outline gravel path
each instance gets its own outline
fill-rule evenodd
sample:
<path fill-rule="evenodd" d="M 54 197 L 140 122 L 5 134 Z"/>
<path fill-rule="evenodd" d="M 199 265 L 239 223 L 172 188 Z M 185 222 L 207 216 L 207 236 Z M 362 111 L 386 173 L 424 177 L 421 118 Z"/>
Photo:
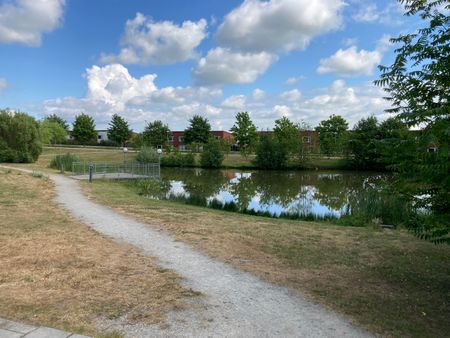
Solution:
<path fill-rule="evenodd" d="M 57 194 L 56 201 L 76 217 L 98 231 L 118 241 L 129 243 L 139 248 L 146 254 L 158 258 L 161 266 L 172 269 L 184 278 L 185 285 L 203 294 L 199 297 L 193 297 L 187 309 L 171 312 L 168 316 L 169 328 L 161 329 L 157 326 L 145 325 L 128 325 L 125 319 L 103 322 L 101 326 L 123 331 L 127 337 L 246 337 L 365 337 L 371 335 L 366 332 L 351 325 L 338 315 L 304 299 L 297 292 L 262 281 L 248 273 L 242 272 L 226 264 L 214 260 L 194 250 L 188 245 L 175 240 L 166 233 L 153 229 L 150 225 L 138 222 L 132 218 L 119 214 L 111 209 L 88 200 L 82 192 L 78 182 L 62 176 L 54 175 L 50 177 L 55 183 Z"/>

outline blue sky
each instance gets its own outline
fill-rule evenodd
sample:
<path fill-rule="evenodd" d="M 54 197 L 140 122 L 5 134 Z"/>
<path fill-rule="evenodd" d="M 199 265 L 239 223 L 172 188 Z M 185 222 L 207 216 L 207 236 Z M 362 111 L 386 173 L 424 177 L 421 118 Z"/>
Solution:
<path fill-rule="evenodd" d="M 55 112 L 70 122 L 83 111 L 94 117 L 98 128 L 106 128 L 113 113 L 117 113 L 126 118 L 135 130 L 141 131 L 146 123 L 158 119 L 168 124 L 171 129 L 184 129 L 192 115 L 199 114 L 208 118 L 214 129 L 229 130 L 233 124 L 236 111 L 248 111 L 259 129 L 272 128 L 276 119 L 285 116 L 297 122 L 305 122 L 313 127 L 332 114 L 341 114 L 352 124 L 371 113 L 382 119 L 386 118 L 382 89 L 371 84 L 378 76 L 377 64 L 391 65 L 394 54 L 388 38 L 416 29 L 419 24 L 417 18 L 404 18 L 401 6 L 394 1 L 354 0 L 207 0 L 168 0 L 162 1 L 126 0 L 0 0 L 0 107 L 21 110 L 39 118 Z"/>

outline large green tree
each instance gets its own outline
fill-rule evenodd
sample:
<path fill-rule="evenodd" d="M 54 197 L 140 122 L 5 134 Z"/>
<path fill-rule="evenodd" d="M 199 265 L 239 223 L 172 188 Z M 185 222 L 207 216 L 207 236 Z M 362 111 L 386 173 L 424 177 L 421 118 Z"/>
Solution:
<path fill-rule="evenodd" d="M 331 115 L 328 119 L 322 120 L 319 124 L 315 129 L 318 133 L 318 138 L 320 149 L 322 153 L 328 156 L 341 155 L 343 151 L 347 135 L 348 124 L 346 120 L 342 117 L 338 115 Z"/>
<path fill-rule="evenodd" d="M 260 136 L 260 140 L 257 146 L 256 151 L 255 163 L 259 168 L 266 169 L 278 169 L 285 168 L 287 164 L 288 156 L 287 148 L 281 144 L 279 140 L 270 133 L 266 133 Z"/>
<path fill-rule="evenodd" d="M 390 40 L 398 46 L 395 51 L 396 57 L 392 65 L 379 67 L 382 74 L 376 84 L 384 87 L 392 107 L 388 111 L 398 114 L 399 118 L 410 126 L 418 127 L 421 129 L 408 144 L 404 159 L 398 168 L 403 178 L 409 182 L 407 186 L 409 195 L 413 197 L 416 206 L 422 206 L 430 211 L 426 218 L 420 217 L 410 224 L 419 236 L 439 242 L 450 242 L 450 74 L 450 17 L 448 13 L 450 6 L 449 1 L 429 0 L 400 0 L 406 10 L 406 16 L 419 16 L 423 21 L 423 27 L 412 33 L 402 35 Z M 432 146 L 438 151 L 431 153 L 426 151 Z"/>
<path fill-rule="evenodd" d="M 171 132 L 167 124 L 163 124 L 163 122 L 159 120 L 148 123 L 148 125 L 146 126 L 142 136 L 145 144 L 149 146 L 155 147 L 159 145 L 164 146 L 168 143 Z"/>
<path fill-rule="evenodd" d="M 206 144 L 211 136 L 211 126 L 207 118 L 204 118 L 199 115 L 194 115 L 189 121 L 189 126 L 184 132 L 184 143 L 187 144 L 197 143 L 200 144 Z"/>
<path fill-rule="evenodd" d="M 202 167 L 215 168 L 219 168 L 224 160 L 224 156 L 220 142 L 220 141 L 213 138 L 210 138 L 207 144 L 204 145 L 203 153 L 202 151 L 200 161 Z"/>
<path fill-rule="evenodd" d="M 286 117 L 279 118 L 275 122 L 274 135 L 280 146 L 282 146 L 290 156 L 297 156 L 300 148 L 301 142 L 300 133 L 300 129 L 299 125 L 293 122 Z"/>
<path fill-rule="evenodd" d="M 95 129 L 95 125 L 94 121 L 92 117 L 86 114 L 82 113 L 82 114 L 76 116 L 73 125 L 72 138 L 73 136 L 74 140 L 81 144 L 87 144 L 92 143 L 96 141 L 97 134 Z"/>
<path fill-rule="evenodd" d="M 69 125 L 66 120 L 59 116 L 55 114 L 53 114 L 46 116 L 44 119 L 44 121 L 54 122 L 59 124 L 66 132 L 69 132 Z"/>
<path fill-rule="evenodd" d="M 0 162 L 26 163 L 33 162 L 37 160 L 42 151 L 41 141 L 40 143 L 39 125 L 35 119 L 25 113 L 19 112 L 14 112 L 7 109 L 5 110 L 0 110 Z"/>
<path fill-rule="evenodd" d="M 45 119 L 39 124 L 40 128 L 40 132 L 41 142 L 45 144 L 51 144 L 62 143 L 65 139 L 68 133 L 61 124 L 50 119 Z"/>
<path fill-rule="evenodd" d="M 257 130 L 250 117 L 247 112 L 238 112 L 236 115 L 236 121 L 231 130 L 238 145 L 242 153 L 245 155 L 252 152 L 257 143 L 258 139 L 258 135 Z"/>
<path fill-rule="evenodd" d="M 349 152 L 352 154 L 351 163 L 355 169 L 369 170 L 380 169 L 380 163 L 379 165 L 380 156 L 378 147 L 378 143 L 380 138 L 379 129 L 379 124 L 377 119 L 374 115 L 369 117 L 359 120 L 352 131 L 348 143 Z"/>
<path fill-rule="evenodd" d="M 132 134 L 132 130 L 129 127 L 128 123 L 125 119 L 115 113 L 112 117 L 111 121 L 107 130 L 108 138 L 119 145 L 124 146 L 126 141 L 130 140 Z"/>

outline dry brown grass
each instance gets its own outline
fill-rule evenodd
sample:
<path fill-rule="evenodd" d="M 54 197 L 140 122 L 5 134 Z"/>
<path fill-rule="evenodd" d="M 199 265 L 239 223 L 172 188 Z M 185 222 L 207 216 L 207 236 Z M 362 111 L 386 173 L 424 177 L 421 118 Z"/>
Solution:
<path fill-rule="evenodd" d="M 179 240 L 187 242 L 203 252 L 274 283 L 288 286 L 301 291 L 315 301 L 349 316 L 356 323 L 385 336 L 407 336 L 411 337 L 438 336 L 448 336 L 450 329 L 450 248 L 446 246 L 437 246 L 414 237 L 405 231 L 388 232 L 373 228 L 358 228 L 319 223 L 271 219 L 208 209 L 164 201 L 156 201 L 143 198 L 122 183 L 103 181 L 97 181 L 92 184 L 84 183 L 85 191 L 98 201 L 171 233 Z"/>
<path fill-rule="evenodd" d="M 0 173 L 0 316 L 55 327 L 87 334 L 94 334 L 96 320 L 100 318 L 112 318 L 127 314 L 131 320 L 163 324 L 164 314 L 170 310 L 182 307 L 182 299 L 192 293 L 179 285 L 179 277 L 174 273 L 165 269 L 160 269 L 152 258 L 145 257 L 132 247 L 118 244 L 100 235 L 72 218 L 52 203 L 53 187 L 50 181 L 24 174 L 10 173 Z"/>

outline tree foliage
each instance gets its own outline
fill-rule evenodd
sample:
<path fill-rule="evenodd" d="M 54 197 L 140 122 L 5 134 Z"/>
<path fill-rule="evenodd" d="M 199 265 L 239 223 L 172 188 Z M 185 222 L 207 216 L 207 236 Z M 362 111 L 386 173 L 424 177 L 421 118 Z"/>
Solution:
<path fill-rule="evenodd" d="M 263 134 L 260 138 L 256 151 L 255 163 L 259 168 L 266 169 L 281 169 L 286 167 L 288 158 L 288 152 L 286 147 L 282 145 L 278 139 L 274 135 L 268 134 Z"/>
<path fill-rule="evenodd" d="M 44 121 L 55 122 L 59 124 L 66 132 L 67 134 L 69 131 L 69 125 L 66 120 L 65 120 L 61 117 L 55 114 L 52 114 L 45 117 Z"/>
<path fill-rule="evenodd" d="M 67 135 L 67 131 L 63 128 L 61 124 L 52 120 L 45 119 L 39 124 L 40 130 L 40 136 L 42 144 L 51 144 L 62 143 L 65 139 Z"/>
<path fill-rule="evenodd" d="M 236 115 L 236 121 L 231 130 L 238 145 L 240 149 L 244 156 L 252 152 L 257 143 L 258 139 L 258 135 L 257 130 L 250 117 L 247 112 L 238 112 Z"/>
<path fill-rule="evenodd" d="M 224 155 L 222 151 L 222 147 L 219 140 L 213 139 L 215 138 L 210 138 L 207 144 L 204 145 L 200 160 L 202 167 L 215 168 L 219 168 L 224 160 Z"/>
<path fill-rule="evenodd" d="M 189 120 L 190 124 L 189 126 L 184 132 L 184 143 L 187 144 L 197 143 L 200 144 L 206 144 L 211 136 L 211 126 L 208 119 L 204 118 L 199 115 L 195 115 Z"/>
<path fill-rule="evenodd" d="M 400 119 L 410 126 L 420 127 L 421 131 L 406 143 L 408 152 L 403 152 L 404 156 L 398 168 L 407 185 L 403 185 L 415 201 L 417 206 L 422 206 L 431 211 L 427 218 L 422 217 L 411 224 L 419 236 L 438 242 L 450 242 L 450 75 L 450 17 L 448 13 L 450 6 L 449 1 L 429 0 L 400 0 L 405 7 L 407 16 L 418 15 L 424 22 L 424 27 L 411 34 L 401 35 L 391 41 L 399 46 L 395 49 L 396 57 L 391 66 L 380 66 L 381 76 L 375 83 L 384 87 L 392 107 L 389 112 L 397 113 Z M 433 144 L 437 150 L 434 154 L 426 151 Z"/>
<path fill-rule="evenodd" d="M 297 155 L 300 147 L 301 141 L 300 127 L 286 117 L 279 118 L 275 122 L 274 135 L 278 142 L 281 147 L 285 148 L 288 155 L 295 156 Z"/>
<path fill-rule="evenodd" d="M 0 162 L 27 163 L 33 162 L 37 160 L 42 151 L 42 147 L 40 142 L 39 125 L 35 119 L 25 113 L 19 112 L 15 113 L 7 109 L 5 110 L 0 110 Z"/>
<path fill-rule="evenodd" d="M 318 133 L 318 139 L 321 152 L 326 155 L 329 156 L 341 155 L 343 152 L 346 139 L 347 135 L 348 124 L 346 120 L 342 117 L 338 115 L 332 115 L 326 120 L 322 120 L 319 124 L 315 129 Z"/>
<path fill-rule="evenodd" d="M 107 130 L 108 139 L 114 142 L 118 145 L 125 146 L 126 141 L 130 140 L 132 133 L 132 131 L 129 127 L 128 123 L 125 119 L 118 115 L 114 114 Z"/>
<path fill-rule="evenodd" d="M 95 129 L 95 125 L 94 121 L 92 117 L 86 114 L 82 113 L 82 114 L 76 116 L 73 125 L 72 138 L 73 136 L 74 140 L 81 144 L 88 144 L 96 142 L 96 138 L 97 134 Z"/>
<path fill-rule="evenodd" d="M 156 120 L 156 121 L 149 123 L 146 127 L 142 135 L 144 143 L 149 146 L 156 147 L 159 145 L 164 146 L 168 143 L 168 139 L 171 134 L 169 127 L 160 120 Z"/>

